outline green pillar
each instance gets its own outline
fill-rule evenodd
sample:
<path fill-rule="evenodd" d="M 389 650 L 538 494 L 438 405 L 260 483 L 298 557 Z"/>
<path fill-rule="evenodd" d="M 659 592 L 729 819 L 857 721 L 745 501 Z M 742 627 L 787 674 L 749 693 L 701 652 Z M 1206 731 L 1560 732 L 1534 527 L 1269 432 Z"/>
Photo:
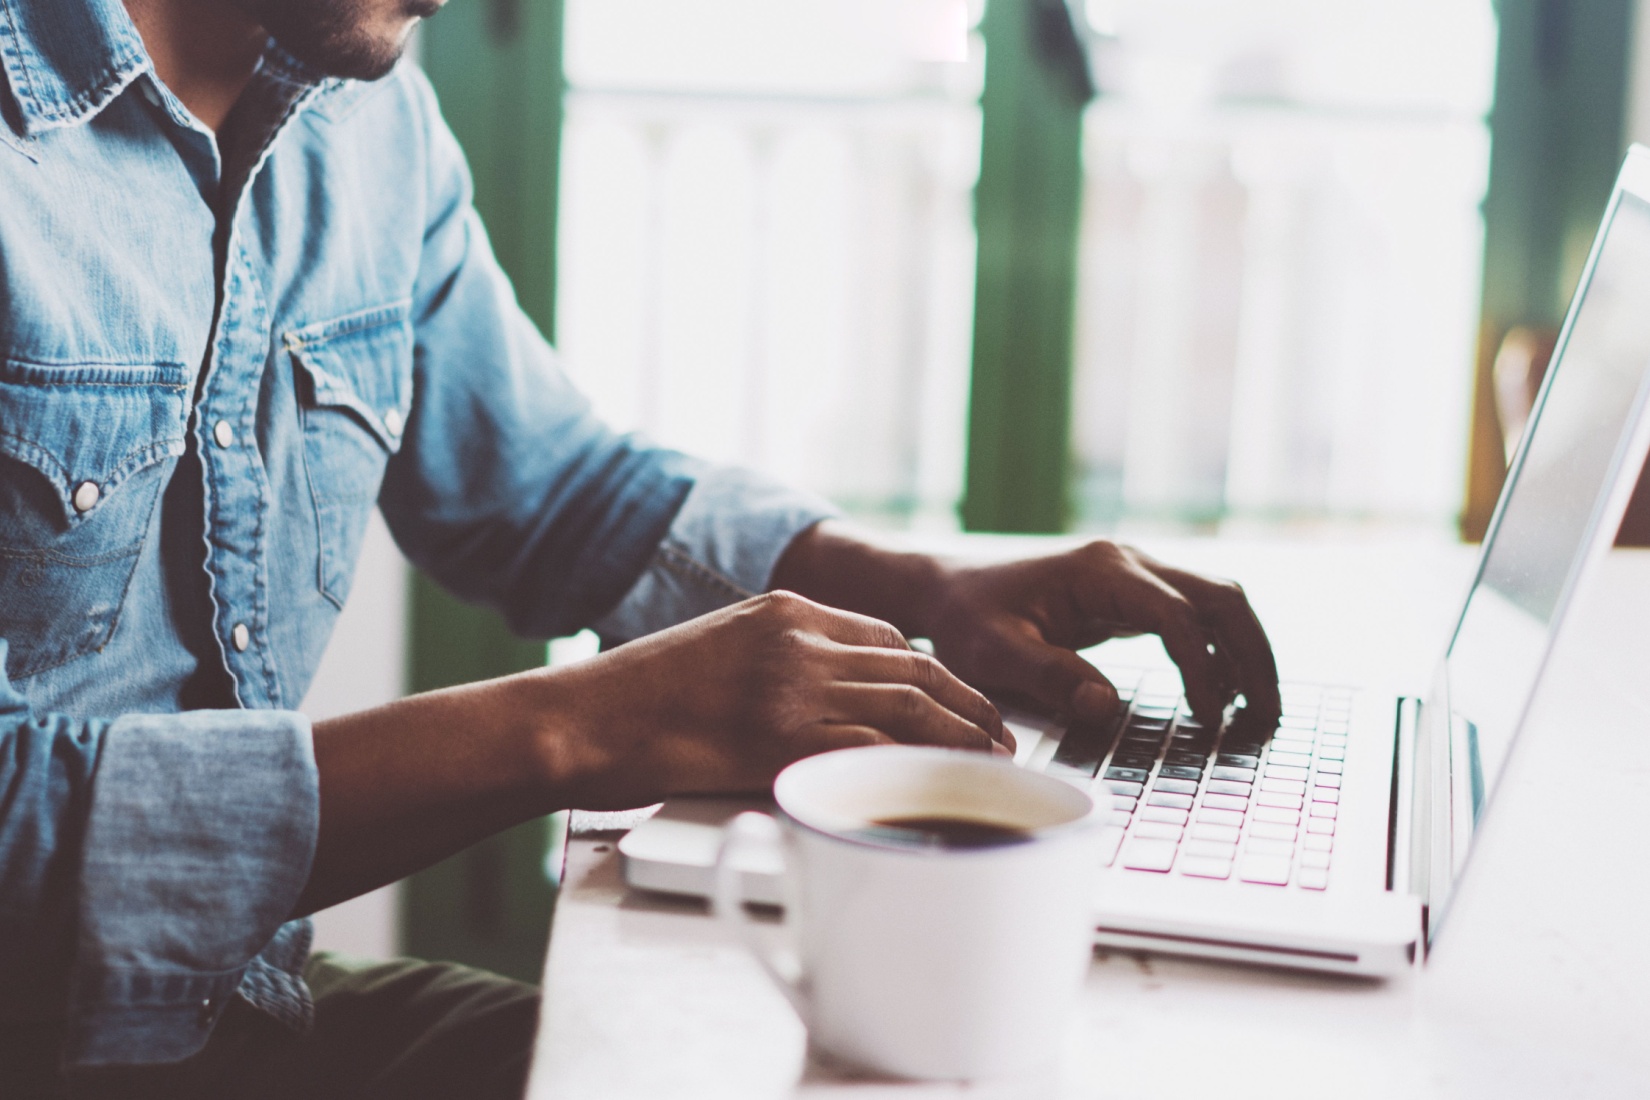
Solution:
<path fill-rule="evenodd" d="M 1064 0 L 990 0 L 981 25 L 986 44 L 981 169 L 976 195 L 978 255 L 966 481 L 961 517 L 968 530 L 1039 532 L 1063 531 L 1068 519 L 1072 338 L 1082 180 L 1081 131 L 1083 109 L 1093 93 L 1085 56 Z"/>
<path fill-rule="evenodd" d="M 475 182 L 475 200 L 503 269 L 510 275 L 522 306 L 548 338 L 553 335 L 558 171 L 562 109 L 562 0 L 466 0 L 442 11 L 423 30 L 423 65 L 438 93 L 444 114 L 465 151 Z M 539 977 L 556 888 L 546 873 L 546 854 L 559 848 L 565 829 L 559 815 L 510 829 L 408 880 L 402 912 L 404 948 L 416 957 L 457 961 L 535 983 Z M 462 604 L 419 575 L 412 584 L 410 687 L 418 692 L 543 666 L 546 643 L 515 638 L 495 614 Z"/>
<path fill-rule="evenodd" d="M 1504 459 L 1492 385 L 1493 359 L 1506 331 L 1516 325 L 1558 327 L 1578 280 L 1624 153 L 1625 112 L 1634 0 L 1498 0 L 1499 40 L 1494 103 L 1490 116 L 1491 144 L 1489 187 L 1484 203 L 1485 235 L 1483 294 L 1467 500 L 1462 522 L 1464 536 L 1479 539 L 1486 528 L 1504 477 Z"/>

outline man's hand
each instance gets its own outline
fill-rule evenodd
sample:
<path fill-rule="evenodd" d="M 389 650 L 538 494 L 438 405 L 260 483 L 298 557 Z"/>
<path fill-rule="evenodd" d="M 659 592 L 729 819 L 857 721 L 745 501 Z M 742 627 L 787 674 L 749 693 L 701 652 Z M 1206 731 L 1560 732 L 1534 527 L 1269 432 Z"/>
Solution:
<path fill-rule="evenodd" d="M 1097 669 L 1072 651 L 1125 634 L 1156 633 L 1181 671 L 1189 703 L 1202 722 L 1218 724 L 1221 711 L 1240 692 L 1252 711 L 1275 716 L 1278 706 L 1277 669 L 1265 634 L 1239 586 L 1166 566 L 1133 549 L 1102 540 L 1068 552 L 999 564 L 965 564 L 879 549 L 826 522 L 798 537 L 781 560 L 773 582 L 827 602 L 887 618 L 911 636 L 929 636 L 945 666 L 976 687 L 1028 696 L 1050 711 L 1095 720 L 1114 713 L 1118 695 Z"/>
<path fill-rule="evenodd" d="M 779 770 L 796 759 L 833 748 L 907 741 L 1010 754 L 1013 742 L 992 704 L 929 656 L 913 651 L 894 627 L 859 614 L 827 608 L 788 592 L 760 596 L 564 668 L 538 670 L 405 698 L 378 708 L 315 723 L 315 749 L 321 792 L 320 830 L 311 876 L 294 915 L 308 913 L 405 875 L 514 823 L 562 808 L 615 809 L 646 805 L 674 794 L 765 791 Z"/>
<path fill-rule="evenodd" d="M 992 704 L 930 656 L 911 650 L 900 632 L 884 622 L 820 605 L 790 592 L 772 592 L 623 646 L 555 675 L 567 706 L 550 711 L 570 727 L 546 729 L 548 736 L 564 738 L 571 727 L 583 757 L 569 759 L 581 807 L 634 806 L 676 793 L 765 790 L 780 769 L 798 758 L 831 749 L 892 742 L 921 743 L 1010 753 L 1013 742 Z"/>

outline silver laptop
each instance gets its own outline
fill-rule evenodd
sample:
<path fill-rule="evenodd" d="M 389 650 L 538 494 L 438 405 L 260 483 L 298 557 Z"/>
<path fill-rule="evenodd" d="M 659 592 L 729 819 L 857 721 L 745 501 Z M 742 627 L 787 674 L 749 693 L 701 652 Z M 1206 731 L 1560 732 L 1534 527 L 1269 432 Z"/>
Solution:
<path fill-rule="evenodd" d="M 1355 974 L 1386 975 L 1407 968 L 1435 935 L 1572 596 L 1612 542 L 1650 446 L 1650 151 L 1636 145 L 1628 154 L 1485 541 L 1477 572 L 1426 696 L 1406 699 L 1340 686 L 1283 683 L 1281 719 L 1261 726 L 1237 710 L 1215 731 L 1193 720 L 1173 670 L 1107 669 L 1127 705 L 1121 718 L 1104 725 L 1051 726 L 1028 716 L 1007 715 L 1020 743 L 1017 761 L 1082 786 L 1110 809 L 1105 875 L 1097 898 L 1097 943 Z M 627 881 L 637 888 L 707 896 L 722 822 L 748 802 L 679 798 L 619 842 Z M 773 874 L 751 873 L 744 879 L 750 900 L 776 902 L 780 894 Z"/>

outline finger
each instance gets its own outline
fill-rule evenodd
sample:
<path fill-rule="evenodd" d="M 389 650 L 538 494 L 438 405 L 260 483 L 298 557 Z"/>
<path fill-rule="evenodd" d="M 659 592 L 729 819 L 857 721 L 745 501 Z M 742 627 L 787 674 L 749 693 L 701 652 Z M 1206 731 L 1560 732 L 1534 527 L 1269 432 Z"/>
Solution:
<path fill-rule="evenodd" d="M 1242 692 L 1248 705 L 1260 712 L 1275 714 L 1280 706 L 1277 669 L 1274 655 L 1266 634 L 1241 587 L 1234 583 L 1214 580 L 1148 560 L 1146 566 L 1187 596 L 1217 636 L 1217 644 L 1235 666 L 1235 688 Z"/>
<path fill-rule="evenodd" d="M 1116 689 L 1100 671 L 1073 651 L 1044 641 L 1033 629 L 1022 635 L 1003 635 L 1001 649 L 992 656 L 1001 669 L 1001 685 L 993 678 L 992 687 L 1002 686 L 1029 696 L 1048 711 L 1056 714 L 1094 721 L 1108 720 L 1118 712 L 1119 698 Z"/>
<path fill-rule="evenodd" d="M 1212 636 L 1204 627 L 1194 604 L 1180 591 L 1141 564 L 1140 556 L 1130 551 L 1119 570 L 1085 574 L 1087 596 L 1097 604 L 1115 608 L 1126 621 L 1138 625 L 1158 635 L 1170 657 L 1180 670 L 1188 703 L 1199 720 L 1215 729 L 1219 727 L 1227 698 L 1221 668 L 1221 661 L 1211 649 Z"/>
<path fill-rule="evenodd" d="M 834 686 L 825 697 L 826 704 L 844 723 L 869 726 L 902 743 L 923 744 L 988 751 L 998 742 L 984 729 L 943 706 L 923 690 L 908 684 L 860 683 L 841 683 Z"/>
<path fill-rule="evenodd" d="M 1013 740 L 996 708 L 985 696 L 956 677 L 932 656 L 914 651 L 899 651 L 843 646 L 832 665 L 837 678 L 846 681 L 889 684 L 908 684 L 921 689 L 946 708 L 989 733 L 995 740 L 1012 745 Z"/>
<path fill-rule="evenodd" d="M 867 725 L 846 723 L 826 723 L 818 727 L 820 731 L 819 744 L 811 751 L 822 752 L 848 748 L 896 744 L 891 737 L 879 730 Z"/>

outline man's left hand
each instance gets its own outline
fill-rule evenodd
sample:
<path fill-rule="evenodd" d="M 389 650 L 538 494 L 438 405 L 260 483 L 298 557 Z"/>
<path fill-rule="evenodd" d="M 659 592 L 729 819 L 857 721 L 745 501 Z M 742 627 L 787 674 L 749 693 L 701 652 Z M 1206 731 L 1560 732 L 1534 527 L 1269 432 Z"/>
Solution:
<path fill-rule="evenodd" d="M 1202 723 L 1218 726 L 1223 709 L 1240 693 L 1251 711 L 1275 717 L 1278 707 L 1277 668 L 1265 633 L 1239 585 L 1174 568 L 1129 547 L 1100 539 L 1066 552 L 994 564 L 963 563 L 878 548 L 829 520 L 798 537 L 775 570 L 773 583 L 830 604 L 885 619 L 910 636 L 930 638 L 938 658 L 959 677 L 982 691 L 1027 697 L 1044 709 L 1070 717 L 1099 720 L 1115 713 L 1118 694 L 1097 668 L 1074 652 L 1124 634 L 1157 634 L 1181 672 L 1189 705 Z"/>

